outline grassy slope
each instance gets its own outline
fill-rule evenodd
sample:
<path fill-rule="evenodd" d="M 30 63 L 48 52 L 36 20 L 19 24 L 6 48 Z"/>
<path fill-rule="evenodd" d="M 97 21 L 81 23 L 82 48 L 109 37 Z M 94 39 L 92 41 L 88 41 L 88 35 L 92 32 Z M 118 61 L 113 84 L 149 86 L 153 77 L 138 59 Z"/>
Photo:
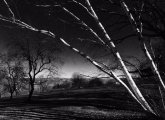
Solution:
<path fill-rule="evenodd" d="M 128 120 L 126 119 L 133 120 L 138 120 L 147 119 L 154 120 L 154 118 L 152 118 L 145 114 L 145 113 L 141 108 L 130 96 L 127 92 L 124 92 L 124 90 L 120 88 L 110 89 L 105 89 L 101 88 L 103 89 L 90 89 L 68 90 L 56 90 L 48 93 L 37 95 L 34 96 L 32 101 L 33 102 L 29 103 L 24 102 L 24 101 L 26 97 L 20 97 L 13 99 L 15 100 L 10 101 L 6 99 L 2 99 L 0 102 L 0 119 L 12 120 L 13 119 L 17 120 L 22 119 L 22 120 L 27 119 L 29 120 L 34 119 L 42 119 L 46 120 L 50 119 L 55 120 L 88 120 L 107 119 L 116 120 L 114 119 L 123 120 Z"/>

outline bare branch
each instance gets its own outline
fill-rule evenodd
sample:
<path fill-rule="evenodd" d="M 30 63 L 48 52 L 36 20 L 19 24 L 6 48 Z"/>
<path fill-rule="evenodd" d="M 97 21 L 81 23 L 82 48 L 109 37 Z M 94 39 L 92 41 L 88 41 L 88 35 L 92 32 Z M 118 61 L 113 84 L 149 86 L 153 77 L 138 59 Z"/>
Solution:
<path fill-rule="evenodd" d="M 77 0 L 72 0 L 73 2 L 79 5 L 87 11 L 87 13 L 91 15 L 92 16 L 93 16 L 88 9 L 88 8 L 79 2 L 75 1 Z"/>
<path fill-rule="evenodd" d="M 102 67 L 104 67 L 111 73 L 111 77 L 112 77 L 117 81 L 124 86 L 134 99 L 146 110 L 145 106 L 142 104 L 141 103 L 136 97 L 134 94 L 126 84 L 116 75 L 115 74 L 110 68 L 109 70 L 109 67 L 103 63 L 99 63 L 102 65 L 104 66 Z"/>
<path fill-rule="evenodd" d="M 96 39 L 97 38 L 98 39 L 100 43 L 106 45 L 102 39 L 98 36 L 96 32 L 92 29 L 85 23 L 79 18 L 67 9 L 63 7 L 62 8 L 63 10 L 69 14 L 79 22 L 82 24 L 80 25 L 82 25 L 94 35 Z"/>
<path fill-rule="evenodd" d="M 11 15 L 12 15 L 13 21 L 15 20 L 15 16 L 13 11 L 11 9 L 7 1 L 5 0 L 3 0 L 7 7 Z"/>
<path fill-rule="evenodd" d="M 157 77 L 160 82 L 160 83 L 163 88 L 164 89 L 165 89 L 165 85 L 156 66 L 150 54 L 144 41 L 143 36 L 141 32 L 142 32 L 138 26 L 132 14 L 131 14 L 129 9 L 127 5 L 124 1 L 125 0 L 121 0 L 121 5 L 126 13 L 135 31 L 136 32 L 139 39 L 142 45 L 142 48 L 151 65 L 153 72 L 154 73 L 155 73 Z"/>
<path fill-rule="evenodd" d="M 91 10 L 91 12 L 95 17 L 96 22 L 101 31 L 104 35 L 105 39 L 105 41 L 103 41 L 103 44 L 110 49 L 109 47 L 111 47 L 115 53 L 115 54 L 118 58 L 118 59 L 120 62 L 122 66 L 127 78 L 130 83 L 131 87 L 134 88 L 134 87 L 137 89 L 133 89 L 135 94 L 138 99 L 138 100 L 142 106 L 146 106 L 142 108 L 146 109 L 148 106 L 147 102 L 146 102 L 141 93 L 134 82 L 130 74 L 129 74 L 127 69 L 126 68 L 124 63 L 123 63 L 120 55 L 116 49 L 114 44 L 113 42 L 105 30 L 103 26 L 98 19 L 98 18 L 90 4 L 90 3 L 88 4 L 89 10 L 90 12 Z M 83 57 L 85 57 L 85 58 L 99 69 L 101 70 L 110 76 L 112 75 L 99 64 L 95 61 L 93 60 L 88 56 L 87 56 L 83 53 L 78 50 L 79 49 L 74 48 L 63 39 L 61 38 L 58 39 L 63 43 L 63 44 L 79 54 Z M 5 21 L 16 24 L 24 28 L 31 29 L 29 30 L 40 32 L 43 34 L 50 36 L 53 38 L 57 37 L 51 32 L 43 30 L 39 30 L 33 27 L 28 25 L 25 23 L 20 21 L 12 22 L 11 21 L 10 19 L 7 19 L 1 16 L 0 15 L 0 19 Z M 89 1 L 90 0 L 86 0 L 88 3 Z"/>
<path fill-rule="evenodd" d="M 94 18 L 98 20 L 98 17 L 92 7 L 89 1 L 90 0 L 85 0 L 87 4 L 88 8 L 90 12 L 93 16 Z"/>
<path fill-rule="evenodd" d="M 43 66 L 50 64 L 51 62 L 51 60 L 49 58 L 48 61 L 44 61 L 44 58 L 42 58 L 41 61 L 40 66 L 37 67 L 39 67 L 37 71 L 36 70 L 34 74 L 36 75 L 44 70 L 48 69 L 46 70 L 50 69 L 46 67 L 46 68 Z M 36 62 L 36 64 L 37 64 L 37 63 Z"/>

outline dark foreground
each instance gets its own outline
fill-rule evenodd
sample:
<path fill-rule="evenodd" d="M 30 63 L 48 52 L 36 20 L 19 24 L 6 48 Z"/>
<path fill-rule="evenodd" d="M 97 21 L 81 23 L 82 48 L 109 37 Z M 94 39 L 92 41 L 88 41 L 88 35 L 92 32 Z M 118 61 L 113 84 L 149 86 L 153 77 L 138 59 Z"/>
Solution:
<path fill-rule="evenodd" d="M 34 95 L 33 100 L 29 103 L 25 101 L 25 97 L 21 97 L 15 98 L 11 101 L 7 99 L 2 99 L 0 102 L 0 119 L 3 120 L 156 120 L 159 118 L 153 118 L 155 117 L 151 116 L 141 109 L 141 107 L 125 92 L 119 90 L 115 90 L 111 89 L 112 90 L 102 89 L 91 89 L 85 90 L 82 89 L 78 90 L 59 90 L 52 92 L 48 94 Z"/>

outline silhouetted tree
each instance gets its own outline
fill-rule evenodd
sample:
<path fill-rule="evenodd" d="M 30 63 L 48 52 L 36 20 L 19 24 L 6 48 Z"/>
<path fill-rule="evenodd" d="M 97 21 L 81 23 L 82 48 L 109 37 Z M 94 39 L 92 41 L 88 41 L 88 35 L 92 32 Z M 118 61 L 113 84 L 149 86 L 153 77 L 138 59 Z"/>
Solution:
<path fill-rule="evenodd" d="M 14 91 L 16 95 L 19 94 L 20 91 L 19 91 L 22 86 L 23 78 L 26 76 L 23 65 L 22 66 L 22 62 L 19 58 L 6 55 L 5 53 L 2 57 L 1 55 L 1 72 L 2 74 L 3 72 L 3 76 L 1 73 L 3 79 L 3 91 L 5 92 L 9 92 L 10 94 L 10 98 L 12 99 L 13 97 Z"/>
<path fill-rule="evenodd" d="M 45 43 L 46 40 L 40 41 L 35 37 L 33 37 L 33 39 L 29 37 L 19 40 L 16 41 L 14 46 L 17 48 L 15 48 L 16 50 L 14 51 L 18 52 L 21 57 L 23 57 L 25 65 L 25 67 L 27 67 L 26 71 L 27 75 L 29 78 L 29 84 L 30 86 L 28 100 L 30 101 L 34 91 L 34 84 L 36 80 L 36 76 L 40 73 L 45 72 L 56 74 L 57 72 L 58 67 L 56 62 L 58 62 L 57 51 L 59 50 L 54 46 L 55 47 L 50 47 L 50 44 L 53 44 L 51 43 Z M 43 39 L 42 36 L 41 38 Z M 33 40 L 34 39 L 36 40 Z"/>
<path fill-rule="evenodd" d="M 163 35 L 161 28 L 159 21 L 164 21 L 163 17 L 164 11 L 160 10 L 155 4 L 151 4 L 147 2 L 147 0 L 141 1 L 137 0 L 133 1 L 137 4 L 132 4 L 132 2 L 123 0 L 115 1 L 111 0 L 107 1 L 91 1 L 87 0 L 83 1 L 73 0 L 65 1 L 55 1 L 51 2 L 44 1 L 27 2 L 34 7 L 30 7 L 35 10 L 45 13 L 42 17 L 43 21 L 44 21 L 44 25 L 38 26 L 33 17 L 32 20 L 34 20 L 35 27 L 24 22 L 23 21 L 24 19 L 19 20 L 14 8 L 12 5 L 5 1 L 4 5 L 8 11 L 8 16 L 0 16 L 0 19 L 3 21 L 14 24 L 23 28 L 38 32 L 56 39 L 62 42 L 66 46 L 72 50 L 79 54 L 90 62 L 94 65 L 99 69 L 111 77 L 115 78 L 119 82 L 123 85 L 136 101 L 147 111 L 155 115 L 159 116 L 159 113 L 156 112 L 146 100 L 137 86 L 131 75 L 128 70 L 118 50 L 115 45 L 115 41 L 111 37 L 109 33 L 107 25 L 107 20 L 109 24 L 109 20 L 105 19 L 101 19 L 107 17 L 106 12 L 111 15 L 113 14 L 123 16 L 126 18 L 127 24 L 134 28 L 134 35 L 136 35 L 140 42 L 143 50 L 151 65 L 153 72 L 157 77 L 163 89 L 165 87 L 159 72 L 149 52 L 146 44 L 144 40 L 143 31 L 143 22 L 152 14 L 153 18 L 157 20 L 152 22 L 153 21 L 146 22 L 148 26 L 144 25 L 144 28 L 150 27 L 151 30 L 156 28 L 159 32 L 157 33 Z M 99 62 L 95 59 L 93 59 L 88 55 L 75 48 L 65 40 L 67 37 L 56 29 L 50 27 L 54 24 L 52 24 L 56 19 L 58 24 L 59 20 L 67 24 L 72 25 L 69 27 L 77 27 L 82 30 L 88 32 L 94 41 L 90 40 L 91 38 L 90 36 L 89 39 L 82 38 L 79 40 L 84 40 L 99 44 L 99 45 L 104 47 L 109 53 L 113 53 L 121 68 L 130 86 L 128 86 L 119 78 L 116 75 L 104 62 Z M 106 5 L 115 5 L 117 4 L 121 12 L 113 12 L 116 8 L 112 11 L 107 11 L 111 8 Z M 75 38 L 79 38 L 79 35 L 72 34 L 76 31 L 69 31 L 72 33 L 71 37 Z M 154 11 L 158 13 L 159 19 L 156 18 Z M 142 13 L 148 13 L 149 14 L 143 17 Z M 95 2 L 102 7 L 98 7 L 94 4 Z M 84 14 L 81 17 L 79 10 Z M 144 9 L 142 9 L 147 6 L 146 11 Z M 119 32 L 120 27 L 116 29 Z M 149 24 L 153 23 L 154 27 Z M 47 29 L 48 30 L 43 30 L 39 28 Z M 123 21 L 119 21 L 118 23 L 124 22 Z M 99 11 L 101 8 L 102 13 Z M 65 20 L 64 16 L 67 16 Z M 120 17 L 117 20 L 121 20 Z M 124 38 L 128 38 L 126 35 Z M 75 7 L 78 8 L 80 9 L 75 9 Z M 46 22 L 47 24 L 45 28 Z M 109 16 L 112 18 L 114 17 Z M 132 35 L 127 35 L 130 36 Z"/>

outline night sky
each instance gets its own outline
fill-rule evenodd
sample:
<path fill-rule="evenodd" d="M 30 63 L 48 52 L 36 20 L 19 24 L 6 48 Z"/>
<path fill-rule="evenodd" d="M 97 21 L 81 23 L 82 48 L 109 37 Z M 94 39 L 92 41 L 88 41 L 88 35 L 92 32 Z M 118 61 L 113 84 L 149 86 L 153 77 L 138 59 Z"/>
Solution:
<path fill-rule="evenodd" d="M 99 59 L 97 60 L 105 61 L 105 63 L 115 64 L 111 61 L 115 58 L 111 55 L 105 57 L 99 58 L 99 56 L 103 56 L 107 53 L 105 49 L 101 46 L 88 41 L 81 41 L 76 38 L 81 38 L 85 39 L 96 40 L 93 35 L 84 29 L 80 29 L 80 25 L 76 23 L 74 19 L 67 14 L 58 7 L 56 8 L 52 7 L 50 8 L 46 8 L 36 7 L 35 4 L 44 4 L 41 1 L 38 3 L 32 0 L 26 1 L 28 0 L 15 0 L 15 6 L 12 2 L 10 3 L 17 18 L 31 25 L 40 29 L 44 29 L 49 30 L 53 32 L 66 40 L 75 47 L 79 48 L 79 49 L 93 57 Z M 60 54 L 61 59 L 64 64 L 60 67 L 59 72 L 59 77 L 71 77 L 74 72 L 77 72 L 83 74 L 89 75 L 91 76 L 96 75 L 100 72 L 97 69 L 83 58 L 72 51 L 65 47 L 58 41 L 56 44 L 62 50 Z M 99 11 L 99 8 L 107 8 L 111 11 L 116 10 L 120 13 L 122 13 L 122 9 L 113 7 L 112 5 L 110 10 L 108 4 L 104 3 L 100 4 L 101 3 L 97 0 L 91 2 L 96 10 L 101 22 L 102 22 L 110 36 L 115 40 L 134 32 L 130 26 L 122 27 L 121 28 L 122 24 L 118 24 L 114 27 L 108 27 L 112 24 L 117 21 L 124 20 L 118 16 L 111 16 L 105 13 Z M 1 22 L 0 27 L 0 52 L 6 51 L 8 44 L 12 44 L 12 38 L 16 38 L 13 40 L 17 40 L 18 35 L 20 40 L 20 33 L 22 37 L 26 34 L 26 30 L 24 31 L 16 26 L 8 27 L 8 23 Z M 123 58 L 126 59 L 131 56 L 134 56 L 141 60 L 145 59 L 143 54 L 140 48 L 140 45 L 137 38 L 133 37 L 128 39 L 116 45 Z M 78 6 L 69 4 L 65 6 L 84 21 L 93 29 L 99 34 L 99 31 L 95 24 L 88 14 Z M 3 3 L 0 8 L 0 14 L 8 17 L 10 14 L 8 11 L 7 13 Z M 131 62 L 136 63 L 133 59 Z M 127 18 L 125 22 L 128 22 Z M 101 38 L 103 36 L 100 34 Z M 50 40 L 54 41 L 51 38 Z M 49 0 L 47 1 L 49 4 Z M 54 44 L 51 45 L 54 46 Z"/>
<path fill-rule="evenodd" d="M 58 46 L 62 51 L 58 54 L 60 54 L 59 56 L 63 62 L 62 66 L 59 69 L 59 77 L 71 77 L 74 72 L 75 74 L 75 72 L 91 76 L 95 76 L 99 74 L 100 72 L 100 71 L 85 59 L 81 57 L 81 56 L 67 48 L 61 44 L 58 44 Z M 141 50 L 140 49 L 139 43 L 137 40 L 133 39 L 129 39 L 124 42 L 118 45 L 119 50 L 122 56 L 124 57 L 128 56 L 128 57 L 133 55 L 134 56 L 138 57 L 139 59 L 143 59 L 143 55 Z M 14 37 L 21 39 L 20 37 L 16 37 L 15 35 L 15 29 L 13 32 L 13 29 L 9 30 L 3 26 L 0 30 L 0 50 L 1 52 L 5 52 L 8 48 L 11 43 L 13 43 L 13 40 L 11 39 L 16 38 Z M 87 48 L 85 48 L 85 50 L 87 54 L 90 53 L 92 57 L 93 56 L 104 56 L 105 53 L 99 52 L 98 48 L 94 46 L 87 46 Z M 104 61 L 106 62 L 107 57 L 110 57 L 108 56 L 101 58 L 106 60 Z M 19 34 L 20 29 L 19 31 L 18 29 L 16 35 Z M 92 48 L 92 52 L 90 51 L 91 49 L 89 48 Z M 54 47 L 53 43 L 52 46 L 53 47 Z M 26 36 L 26 31 L 25 34 Z M 77 46 L 79 46 L 78 44 Z M 110 56 L 112 56 L 111 54 Z M 126 57 L 125 59 L 127 59 Z M 134 44 L 135 43 L 137 44 Z"/>

